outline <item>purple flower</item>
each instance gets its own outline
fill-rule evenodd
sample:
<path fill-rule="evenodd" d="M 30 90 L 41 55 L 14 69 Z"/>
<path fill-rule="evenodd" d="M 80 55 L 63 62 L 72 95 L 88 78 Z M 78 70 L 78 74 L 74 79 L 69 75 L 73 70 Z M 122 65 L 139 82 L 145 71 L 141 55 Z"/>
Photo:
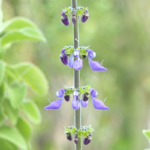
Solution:
<path fill-rule="evenodd" d="M 75 89 L 73 92 L 73 99 L 71 103 L 72 103 L 72 108 L 76 110 L 80 108 L 79 95 L 79 91 L 78 93 Z"/>
<path fill-rule="evenodd" d="M 86 51 L 88 52 L 89 64 L 92 70 L 95 71 L 107 71 L 107 68 L 103 67 L 99 62 L 91 60 L 92 59 L 96 57 L 96 53 L 89 49 Z"/>
<path fill-rule="evenodd" d="M 76 21 L 76 17 L 75 12 L 72 12 L 72 21 L 75 26 Z"/>
<path fill-rule="evenodd" d="M 53 103 L 49 103 L 51 104 L 47 106 L 43 109 L 59 109 L 61 106 L 65 92 L 65 89 L 60 89 L 60 90 L 56 92 L 56 96 L 60 98 L 60 99 L 57 100 L 52 102 Z"/>
<path fill-rule="evenodd" d="M 69 141 L 73 140 L 72 139 L 72 137 L 71 133 L 66 133 L 66 136 Z"/>
<path fill-rule="evenodd" d="M 68 62 L 68 66 L 71 68 L 73 68 L 74 58 L 73 54 L 71 54 Z"/>
<path fill-rule="evenodd" d="M 74 62 L 73 66 L 75 70 L 80 70 L 82 68 L 83 64 L 83 60 L 81 59 L 80 58 L 79 50 L 77 49 L 78 50 L 74 51 L 74 57 L 78 58 L 74 61 Z"/>
<path fill-rule="evenodd" d="M 91 97 L 94 108 L 97 109 L 105 110 L 109 110 L 109 109 L 103 102 L 99 100 L 94 98 L 95 97 L 97 97 L 98 93 L 99 92 L 95 91 L 95 89 L 90 89 L 91 93 Z"/>
<path fill-rule="evenodd" d="M 87 145 L 91 142 L 92 138 L 92 134 L 90 133 L 88 134 L 90 135 L 83 139 L 85 140 L 83 141 L 84 145 Z"/>
<path fill-rule="evenodd" d="M 89 97 L 89 93 L 85 93 L 83 97 L 83 101 L 88 101 Z"/>
<path fill-rule="evenodd" d="M 76 133 L 74 136 L 74 143 L 77 145 L 79 141 L 79 139 Z"/>
<path fill-rule="evenodd" d="M 89 14 L 87 10 L 86 9 L 83 15 L 82 14 L 81 20 L 83 23 L 87 21 L 89 17 Z"/>
<path fill-rule="evenodd" d="M 67 102 L 70 100 L 70 96 L 69 95 L 65 95 L 64 98 Z"/>
<path fill-rule="evenodd" d="M 60 56 L 60 58 L 63 64 L 66 65 L 68 64 L 68 57 L 65 53 L 66 49 L 62 49 L 61 53 L 62 53 Z"/>
<path fill-rule="evenodd" d="M 88 104 L 88 101 L 83 101 L 83 98 L 81 98 L 81 106 L 85 108 Z"/>
<path fill-rule="evenodd" d="M 61 17 L 62 15 L 61 19 L 62 23 L 67 26 L 68 26 L 70 22 L 67 15 L 66 16 L 65 12 L 62 12 Z"/>

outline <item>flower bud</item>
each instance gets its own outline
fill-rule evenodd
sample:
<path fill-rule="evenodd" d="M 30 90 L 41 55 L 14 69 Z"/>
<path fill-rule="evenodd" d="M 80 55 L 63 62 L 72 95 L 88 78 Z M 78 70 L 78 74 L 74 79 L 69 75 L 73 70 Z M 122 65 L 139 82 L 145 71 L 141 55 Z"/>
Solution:
<path fill-rule="evenodd" d="M 74 137 L 74 143 L 77 145 L 79 141 L 79 137 L 78 139 L 77 134 L 75 134 Z"/>
<path fill-rule="evenodd" d="M 64 55 L 60 55 L 60 58 L 63 64 L 66 65 L 68 64 L 68 56 L 65 54 L 66 55 L 62 54 Z"/>
<path fill-rule="evenodd" d="M 62 15 L 61 19 L 62 23 L 67 26 L 69 25 L 69 21 L 68 16 L 64 13 L 66 12 L 62 12 L 61 17 Z"/>
<path fill-rule="evenodd" d="M 76 17 L 75 12 L 72 12 L 72 21 L 75 26 L 76 21 Z"/>
<path fill-rule="evenodd" d="M 64 98 L 67 102 L 70 100 L 70 96 L 69 95 L 65 95 Z"/>
<path fill-rule="evenodd" d="M 83 15 L 82 14 L 81 20 L 83 23 L 87 21 L 89 17 L 89 14 L 87 10 L 86 9 Z"/>
<path fill-rule="evenodd" d="M 73 140 L 72 139 L 72 137 L 71 133 L 66 133 L 66 136 L 69 141 Z"/>
<path fill-rule="evenodd" d="M 87 135 L 86 139 L 85 137 L 83 142 L 85 146 L 86 145 L 87 145 L 91 142 L 92 138 L 92 134 L 90 133 L 88 137 Z"/>
<path fill-rule="evenodd" d="M 83 101 L 88 101 L 89 97 L 89 93 L 85 93 L 83 97 Z"/>
<path fill-rule="evenodd" d="M 86 55 L 82 55 L 82 57 L 84 60 L 87 56 Z"/>

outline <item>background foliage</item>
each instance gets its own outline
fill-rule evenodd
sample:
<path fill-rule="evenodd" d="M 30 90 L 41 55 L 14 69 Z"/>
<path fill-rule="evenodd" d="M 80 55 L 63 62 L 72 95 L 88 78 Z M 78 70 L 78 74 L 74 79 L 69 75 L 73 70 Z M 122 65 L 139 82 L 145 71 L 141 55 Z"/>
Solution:
<path fill-rule="evenodd" d="M 93 134 L 93 138 L 92 143 L 88 146 L 83 146 L 83 148 L 88 150 L 92 149 L 95 150 L 99 149 L 108 150 L 140 150 L 149 147 L 148 143 L 142 133 L 142 129 L 148 129 L 149 127 L 150 72 L 149 65 L 150 49 L 149 43 L 150 37 L 150 22 L 149 11 L 150 1 L 129 0 L 85 0 L 83 1 L 78 1 L 78 5 L 81 6 L 89 7 L 90 11 L 90 15 L 89 20 L 84 24 L 80 22 L 80 46 L 88 46 L 97 53 L 97 58 L 100 62 L 104 59 L 103 65 L 110 71 L 106 72 L 91 72 L 89 65 L 87 60 L 84 60 L 84 66 L 81 72 L 81 86 L 91 84 L 91 86 L 99 91 L 99 99 L 103 99 L 107 96 L 106 105 L 110 107 L 111 111 L 95 111 L 91 103 L 85 110 L 83 107 L 82 111 L 83 125 L 88 125 L 92 124 L 96 131 Z M 63 8 L 71 5 L 69 0 L 40 0 L 36 1 L 32 0 L 5 0 L 3 4 L 4 20 L 8 20 L 16 16 L 24 16 L 34 21 L 42 30 L 47 39 L 47 44 L 41 43 L 22 42 L 14 45 L 6 52 L 5 60 L 7 63 L 14 64 L 24 61 L 28 61 L 33 63 L 40 67 L 46 75 L 49 82 L 49 92 L 48 96 L 51 101 L 56 100 L 55 93 L 57 90 L 63 87 L 63 85 L 72 86 L 73 82 L 73 70 L 61 64 L 59 58 L 60 50 L 66 45 L 73 45 L 72 25 L 65 27 L 60 20 L 61 8 Z M 42 123 L 36 127 L 32 137 L 32 145 L 34 150 L 63 150 L 61 149 L 70 150 L 73 146 L 73 142 L 68 142 L 64 136 L 64 126 L 73 125 L 73 111 L 70 103 L 63 103 L 61 109 L 56 111 L 47 111 L 42 109 L 49 103 L 46 98 L 41 98 L 29 91 L 29 97 L 36 102 L 42 114 Z"/>

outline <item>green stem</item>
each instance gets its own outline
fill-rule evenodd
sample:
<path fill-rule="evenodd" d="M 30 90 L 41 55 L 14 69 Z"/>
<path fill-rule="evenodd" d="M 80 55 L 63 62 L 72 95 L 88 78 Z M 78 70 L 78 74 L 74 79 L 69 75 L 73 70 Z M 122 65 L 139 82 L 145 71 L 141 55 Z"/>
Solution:
<path fill-rule="evenodd" d="M 77 20 L 76 18 L 76 23 L 77 24 L 73 25 L 73 40 L 75 50 L 77 47 L 78 49 L 79 43 L 79 31 L 78 27 L 79 29 L 78 24 L 78 15 L 76 11 L 76 16 Z M 82 128 L 81 127 L 81 109 L 77 109 L 79 110 L 75 110 L 74 113 L 74 119 L 75 127 L 78 129 Z M 80 86 L 80 71 L 74 69 L 74 86 L 75 88 L 79 88 Z M 79 138 L 79 141 L 77 145 L 75 145 L 75 150 L 82 150 L 81 138 L 80 140 Z M 72 8 L 75 8 L 73 9 L 77 10 L 77 0 L 72 0 Z"/>

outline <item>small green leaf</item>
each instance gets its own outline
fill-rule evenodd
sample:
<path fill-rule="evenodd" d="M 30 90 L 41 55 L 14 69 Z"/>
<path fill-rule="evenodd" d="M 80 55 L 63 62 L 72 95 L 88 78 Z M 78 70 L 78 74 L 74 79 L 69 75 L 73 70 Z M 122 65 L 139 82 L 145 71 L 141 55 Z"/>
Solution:
<path fill-rule="evenodd" d="M 5 72 L 5 63 L 2 61 L 0 61 L 0 86 L 4 78 Z"/>
<path fill-rule="evenodd" d="M 31 40 L 38 41 L 36 40 L 45 41 L 45 39 L 41 33 L 41 31 L 40 33 L 37 29 L 31 28 L 22 28 L 24 29 L 13 30 L 7 33 L 2 37 L 1 42 L 2 47 L 8 44 L 13 44 L 11 43 L 17 42 L 23 40 Z"/>
<path fill-rule="evenodd" d="M 32 128 L 30 124 L 24 119 L 20 117 L 18 120 L 17 124 L 16 125 L 16 126 L 18 130 L 24 138 L 26 141 L 28 143 L 30 139 L 32 132 Z"/>
<path fill-rule="evenodd" d="M 6 97 L 5 100 L 3 102 L 4 109 L 4 113 L 7 115 L 9 119 L 12 123 L 13 124 L 15 125 L 17 123 L 18 117 L 18 109 L 16 109 L 12 108 L 10 104 L 10 99 L 9 101 Z"/>
<path fill-rule="evenodd" d="M 41 121 L 41 115 L 39 110 L 37 106 L 33 101 L 29 100 L 28 100 L 24 102 L 21 108 L 22 112 L 23 111 L 30 121 L 36 124 L 39 124 Z"/>
<path fill-rule="evenodd" d="M 17 146 L 16 148 L 14 145 L 7 141 L 2 139 L 0 139 L 0 146 L 1 150 L 17 150 Z"/>
<path fill-rule="evenodd" d="M 12 143 L 18 147 L 22 149 L 27 149 L 27 146 L 25 141 L 20 133 L 15 129 L 11 127 L 7 126 L 3 126 L 1 127 L 0 128 L 0 138 L 1 138 L 8 141 Z"/>
<path fill-rule="evenodd" d="M 11 104 L 13 108 L 18 108 L 21 104 L 22 103 L 24 98 L 26 94 L 26 90 L 27 88 L 25 84 L 15 84 L 11 86 L 7 86 L 8 97 L 9 97 Z"/>
<path fill-rule="evenodd" d="M 150 130 L 143 130 L 143 133 L 149 141 L 150 143 Z"/>
<path fill-rule="evenodd" d="M 37 67 L 30 63 L 21 63 L 15 66 L 19 74 L 21 75 L 22 79 L 23 80 L 28 84 L 30 85 L 32 89 L 33 89 L 37 92 L 42 95 L 46 95 L 48 90 L 48 86 L 47 81 L 42 71 Z"/>

